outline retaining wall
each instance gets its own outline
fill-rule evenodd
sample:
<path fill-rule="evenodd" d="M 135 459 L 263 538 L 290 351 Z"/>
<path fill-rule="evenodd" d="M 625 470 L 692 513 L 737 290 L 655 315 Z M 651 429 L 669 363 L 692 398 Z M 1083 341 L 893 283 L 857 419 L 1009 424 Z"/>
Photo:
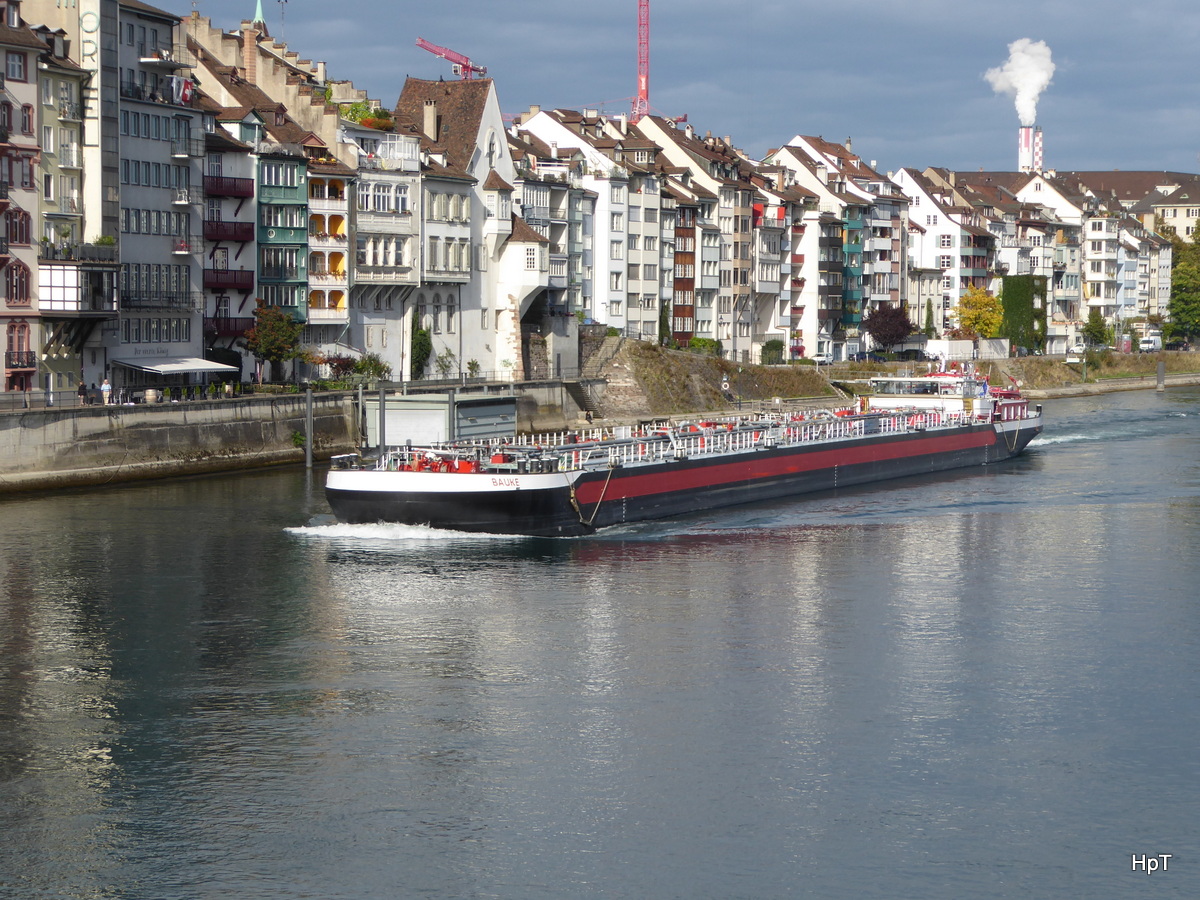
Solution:
<path fill-rule="evenodd" d="M 306 395 L 248 396 L 222 400 L 63 409 L 38 409 L 0 413 L 0 493 L 58 487 L 97 484 L 303 462 L 305 458 L 304 446 L 296 447 L 295 434 L 305 434 Z M 320 459 L 356 449 L 357 433 L 354 394 L 340 393 L 313 395 L 314 457 Z"/>

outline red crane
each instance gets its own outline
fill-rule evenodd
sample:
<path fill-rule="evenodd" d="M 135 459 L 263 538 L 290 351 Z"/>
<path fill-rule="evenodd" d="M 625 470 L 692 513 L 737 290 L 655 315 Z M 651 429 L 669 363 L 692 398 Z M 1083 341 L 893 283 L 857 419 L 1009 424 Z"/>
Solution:
<path fill-rule="evenodd" d="M 469 58 L 455 51 L 437 45 L 418 37 L 416 41 L 417 46 L 432 53 L 438 57 L 446 59 L 454 64 L 454 74 L 460 74 L 463 80 L 471 80 L 475 75 L 486 76 L 487 68 L 473 64 Z"/>
<path fill-rule="evenodd" d="M 631 120 L 636 123 L 643 117 L 649 114 L 649 0 L 638 0 L 638 55 L 637 94 L 633 101 L 631 113 Z"/>

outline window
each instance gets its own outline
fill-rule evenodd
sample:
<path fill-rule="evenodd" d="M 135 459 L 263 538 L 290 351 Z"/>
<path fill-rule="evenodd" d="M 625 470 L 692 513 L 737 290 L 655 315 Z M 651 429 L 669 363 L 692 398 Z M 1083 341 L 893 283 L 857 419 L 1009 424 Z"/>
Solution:
<path fill-rule="evenodd" d="M 939 246 L 943 248 L 952 248 L 954 245 L 954 236 L 950 234 L 942 234 L 940 238 Z"/>
<path fill-rule="evenodd" d="M 536 271 L 537 267 L 537 248 L 532 246 L 525 248 L 525 267 L 527 271 Z"/>
<path fill-rule="evenodd" d="M 30 301 L 30 284 L 29 269 L 19 261 L 12 261 L 6 269 L 7 302 L 11 305 L 28 305 Z"/>
<path fill-rule="evenodd" d="M 372 195 L 373 199 L 373 210 L 376 212 L 392 212 L 391 204 L 392 193 L 388 185 L 384 184 L 374 184 Z"/>
<path fill-rule="evenodd" d="M 9 243 L 27 245 L 31 243 L 31 218 L 28 212 L 18 209 L 14 209 L 9 212 L 7 230 Z"/>
<path fill-rule="evenodd" d="M 297 206 L 263 204 L 261 208 L 261 220 L 263 226 L 268 227 L 301 228 L 305 226 L 304 213 L 304 208 Z"/>
<path fill-rule="evenodd" d="M 30 135 L 34 134 L 34 114 L 33 107 L 29 105 L 22 105 L 22 114 L 21 129 L 23 134 Z"/>
<path fill-rule="evenodd" d="M 395 187 L 395 211 L 402 214 L 406 214 L 409 210 L 408 205 L 408 187 L 403 185 L 399 185 Z"/>
<path fill-rule="evenodd" d="M 26 54 L 21 52 L 8 51 L 6 54 L 6 75 L 9 80 L 24 82 L 26 79 Z"/>
<path fill-rule="evenodd" d="M 951 268 L 953 265 L 953 258 L 949 255 L 938 256 L 938 267 L 944 269 Z"/>
<path fill-rule="evenodd" d="M 926 220 L 926 225 L 932 226 L 936 226 L 938 223 L 938 215 L 927 215 Z"/>
<path fill-rule="evenodd" d="M 298 166 L 294 164 L 275 162 L 267 162 L 262 165 L 262 185 L 269 186 L 296 187 L 300 182 Z"/>

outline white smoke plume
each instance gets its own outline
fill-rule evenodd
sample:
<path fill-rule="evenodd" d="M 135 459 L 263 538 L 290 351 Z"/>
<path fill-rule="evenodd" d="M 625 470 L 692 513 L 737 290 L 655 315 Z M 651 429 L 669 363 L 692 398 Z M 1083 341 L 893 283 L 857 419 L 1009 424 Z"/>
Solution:
<path fill-rule="evenodd" d="M 1002 67 L 990 68 L 984 76 L 996 92 L 1014 95 L 1016 111 L 1023 126 L 1035 125 L 1037 103 L 1040 95 L 1050 83 L 1055 69 L 1050 49 L 1045 42 L 1022 38 L 1009 44 L 1010 57 Z"/>

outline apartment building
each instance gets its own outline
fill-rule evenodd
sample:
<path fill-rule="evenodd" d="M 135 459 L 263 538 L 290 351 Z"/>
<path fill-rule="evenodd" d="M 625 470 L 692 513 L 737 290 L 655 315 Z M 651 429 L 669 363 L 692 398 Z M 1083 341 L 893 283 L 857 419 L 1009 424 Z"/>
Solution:
<path fill-rule="evenodd" d="M 4 304 L 0 316 L 3 320 L 5 343 L 4 390 L 19 391 L 43 386 L 38 377 L 38 357 L 43 338 L 43 325 L 39 317 L 35 288 L 38 269 L 37 228 L 42 191 L 47 189 L 56 201 L 58 182 L 52 173 L 39 169 L 38 120 L 38 61 L 49 48 L 22 20 L 19 3 L 10 2 L 0 7 L 0 52 L 4 56 L 3 90 L 0 94 L 0 205 L 6 221 L 5 233 L 0 236 L 0 257 L 4 278 Z"/>
<path fill-rule="evenodd" d="M 68 43 L 62 31 L 41 27 L 34 29 L 49 49 L 38 58 L 37 69 L 39 98 L 37 108 L 41 152 L 38 177 L 44 199 L 40 206 L 40 220 L 33 221 L 32 232 L 39 235 L 36 304 L 39 329 L 32 342 L 40 349 L 39 370 L 41 387 L 54 391 L 72 391 L 83 376 L 83 346 L 94 330 L 117 313 L 116 235 L 89 234 L 88 219 L 83 203 L 83 133 L 80 100 L 90 76 L 68 57 Z M 11 212 L 7 237 L 13 243 L 29 242 L 31 226 L 26 212 Z M 95 349 L 88 351 L 89 363 L 96 367 Z"/>

